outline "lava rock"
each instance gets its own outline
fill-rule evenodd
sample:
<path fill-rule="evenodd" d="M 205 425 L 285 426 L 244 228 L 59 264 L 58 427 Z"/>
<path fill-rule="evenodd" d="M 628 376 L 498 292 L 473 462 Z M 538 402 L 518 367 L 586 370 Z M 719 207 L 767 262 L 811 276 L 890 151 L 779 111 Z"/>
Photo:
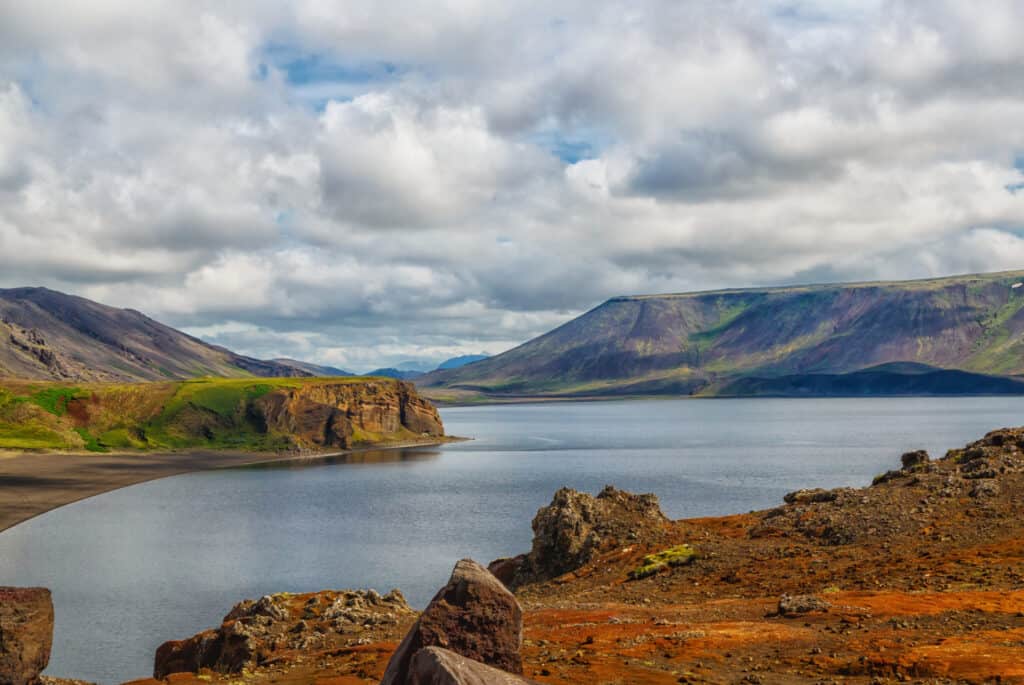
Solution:
<path fill-rule="evenodd" d="M 930 462 L 930 456 L 926 450 L 917 450 L 905 453 L 901 457 L 901 462 L 903 470 L 908 471 L 922 467 Z"/>
<path fill-rule="evenodd" d="M 502 558 L 494 560 L 486 568 L 506 586 L 511 586 L 514 580 L 516 573 L 526 559 L 527 554 L 523 554 L 509 558 Z"/>
<path fill-rule="evenodd" d="M 817 488 L 815 489 L 802 489 L 789 493 L 784 496 L 784 502 L 791 504 L 800 504 L 830 502 L 835 501 L 838 495 L 835 491 Z"/>
<path fill-rule="evenodd" d="M 550 505 L 539 510 L 532 523 L 534 534 L 532 549 L 516 572 L 513 581 L 514 588 L 532 582 L 549 580 L 582 567 L 603 552 L 615 547 L 641 540 L 648 543 L 658 543 L 664 536 L 668 520 L 662 512 L 657 497 L 651 494 L 636 495 L 607 485 L 596 497 L 567 488 L 560 489 L 555 495 Z"/>
<path fill-rule="evenodd" d="M 373 590 L 342 590 L 306 595 L 277 594 L 240 602 L 225 617 L 220 628 L 204 631 L 184 640 L 166 642 L 158 648 L 154 662 L 154 677 L 163 678 L 172 673 L 195 672 L 207 668 L 223 673 L 238 673 L 246 668 L 258 665 L 264 658 L 280 649 L 301 650 L 322 646 L 327 631 L 331 633 L 332 644 L 342 646 L 367 637 L 378 626 L 391 626 L 402 620 L 411 619 L 415 614 L 399 591 L 395 590 L 383 596 Z"/>
<path fill-rule="evenodd" d="M 54 615 L 50 590 L 43 588 L 0 587 L 0 685 L 34 685 L 40 681 L 40 674 L 48 665 L 52 643 Z"/>
<path fill-rule="evenodd" d="M 789 617 L 793 617 L 814 612 L 826 612 L 831 608 L 832 604 L 813 595 L 791 595 L 785 594 L 780 599 L 778 605 L 778 615 Z"/>
<path fill-rule="evenodd" d="M 464 559 L 457 563 L 447 584 L 438 592 L 399 646 L 389 662 L 380 685 L 403 685 L 409 681 L 411 663 L 417 652 L 426 647 L 436 646 L 443 647 L 467 658 L 516 674 L 523 672 L 520 651 L 522 640 L 522 610 L 515 597 L 501 582 L 484 568 L 472 560 Z"/>
<path fill-rule="evenodd" d="M 413 657 L 410 663 L 408 685 L 520 685 L 534 682 L 472 660 L 451 651 L 436 647 L 428 647 L 418 651 Z"/>

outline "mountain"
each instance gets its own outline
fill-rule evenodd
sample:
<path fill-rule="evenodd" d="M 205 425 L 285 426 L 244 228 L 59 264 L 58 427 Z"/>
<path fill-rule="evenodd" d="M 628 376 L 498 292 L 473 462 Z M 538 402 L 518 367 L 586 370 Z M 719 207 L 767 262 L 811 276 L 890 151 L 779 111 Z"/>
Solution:
<path fill-rule="evenodd" d="M 433 363 L 421 361 L 406 361 L 398 363 L 393 368 L 399 371 L 411 371 L 425 373 L 435 369 Z"/>
<path fill-rule="evenodd" d="M 403 380 L 412 380 L 420 378 L 424 375 L 424 371 L 412 370 L 407 370 L 391 367 L 376 369 L 365 374 L 362 376 L 385 377 Z"/>
<path fill-rule="evenodd" d="M 132 381 L 189 378 L 199 376 L 241 377 L 254 375 L 283 377 L 312 375 L 294 366 L 242 356 L 221 347 L 209 344 L 156 321 L 134 310 L 113 308 L 87 299 L 42 288 L 0 289 L 0 376 L 47 380 L 109 381 Z"/>
<path fill-rule="evenodd" d="M 489 358 L 489 355 L 475 354 L 471 355 L 465 355 L 452 358 L 441 363 L 435 370 L 443 370 L 460 368 L 469 364 Z"/>
<path fill-rule="evenodd" d="M 726 383 L 714 393 L 719 396 L 810 397 L 896 396 L 901 395 L 1024 395 L 1024 379 L 1004 376 L 993 376 L 952 369 L 939 369 L 928 367 L 903 371 L 893 369 L 887 364 L 863 370 L 844 374 L 802 374 L 781 376 L 776 378 L 743 377 Z"/>
<path fill-rule="evenodd" d="M 1024 375 L 1024 271 L 898 282 L 879 282 L 740 289 L 614 298 L 556 329 L 507 352 L 462 368 L 433 372 L 417 381 L 429 395 L 445 401 L 477 396 L 502 397 L 684 394 L 717 394 L 740 378 L 772 379 L 810 374 L 845 374 L 891 362 L 906 362 L 991 376 Z M 896 366 L 888 374 L 914 374 L 921 368 Z M 740 384 L 732 388 L 753 390 L 753 386 Z"/>
<path fill-rule="evenodd" d="M 355 373 L 331 366 L 324 366 L 298 360 L 287 358 L 274 358 L 272 362 L 296 368 L 310 375 L 318 377 L 334 377 L 355 376 Z"/>

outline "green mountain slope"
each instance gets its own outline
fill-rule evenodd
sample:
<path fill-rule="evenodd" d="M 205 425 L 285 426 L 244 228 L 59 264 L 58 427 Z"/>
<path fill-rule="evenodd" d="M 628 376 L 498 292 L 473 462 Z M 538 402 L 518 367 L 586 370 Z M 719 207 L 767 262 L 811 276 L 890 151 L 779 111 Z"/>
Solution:
<path fill-rule="evenodd" d="M 0 376 L 42 380 L 135 381 L 190 378 L 200 376 L 240 377 L 255 376 L 308 376 L 313 374 L 289 364 L 246 357 L 207 343 L 153 320 L 134 310 L 119 309 L 44 288 L 0 289 Z"/>
<path fill-rule="evenodd" d="M 807 374 L 841 374 L 892 362 L 910 362 L 991 375 L 1024 374 L 1024 286 L 1024 271 L 901 282 L 882 282 L 743 289 L 615 298 L 556 329 L 507 352 L 460 369 L 430 373 L 417 382 L 437 399 L 456 399 L 474 393 L 496 396 L 671 394 L 713 393 L 731 379 L 750 377 L 768 378 Z"/>

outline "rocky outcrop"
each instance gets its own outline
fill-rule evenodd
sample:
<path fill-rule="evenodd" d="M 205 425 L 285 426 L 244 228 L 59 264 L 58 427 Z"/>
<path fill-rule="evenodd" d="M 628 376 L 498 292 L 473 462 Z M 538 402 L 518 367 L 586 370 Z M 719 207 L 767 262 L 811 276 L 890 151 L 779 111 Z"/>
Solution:
<path fill-rule="evenodd" d="M 428 647 L 417 651 L 410 664 L 408 683 L 412 685 L 520 685 L 534 682 L 467 658 L 449 650 L 436 647 Z"/>
<path fill-rule="evenodd" d="M 223 673 L 238 673 L 246 668 L 258 666 L 272 655 L 280 657 L 290 652 L 356 645 L 380 637 L 388 630 L 416 615 L 397 589 L 383 596 L 372 590 L 354 590 L 296 595 L 284 593 L 241 602 L 230 611 L 219 628 L 205 631 L 184 640 L 166 642 L 157 649 L 154 664 L 154 677 L 163 678 L 172 673 L 193 672 L 206 668 Z"/>
<path fill-rule="evenodd" d="M 34 685 L 40 681 L 40 673 L 48 665 L 52 641 L 54 615 L 50 590 L 43 588 L 28 588 L 0 587 L 0 685 Z"/>
<path fill-rule="evenodd" d="M 888 471 L 874 478 L 872 487 L 863 489 L 801 490 L 785 495 L 786 505 L 759 514 L 761 522 L 750 530 L 750 537 L 789 537 L 795 534 L 830 547 L 866 541 L 886 541 L 924 530 L 934 531 L 934 521 L 947 519 L 960 513 L 967 498 L 988 505 L 1012 501 L 1012 493 L 1003 491 L 1002 481 L 1012 474 L 1024 472 L 1024 428 L 996 430 L 960 449 L 950 450 L 942 459 L 932 460 L 924 449 L 902 454 L 900 468 Z"/>
<path fill-rule="evenodd" d="M 464 559 L 457 563 L 447 584 L 438 592 L 404 639 L 390 660 L 380 685 L 404 685 L 411 682 L 411 663 L 418 652 L 427 647 L 442 647 L 466 658 L 486 664 L 510 673 L 521 674 L 522 611 L 515 597 L 487 570 L 472 560 Z"/>
<path fill-rule="evenodd" d="M 784 594 L 779 601 L 777 611 L 778 615 L 785 617 L 792 618 L 806 614 L 816 612 L 823 612 L 827 611 L 831 608 L 832 604 L 813 595 L 794 595 Z"/>
<path fill-rule="evenodd" d="M 379 436 L 437 437 L 444 435 L 444 428 L 436 408 L 418 395 L 412 384 L 400 381 L 327 382 L 288 388 L 278 388 L 253 402 L 252 413 L 268 432 L 289 436 L 296 446 L 303 448 L 350 448 Z"/>
<path fill-rule="evenodd" d="M 601 553 L 615 547 L 642 540 L 646 543 L 655 543 L 663 538 L 668 520 L 661 511 L 657 497 L 651 494 L 636 495 L 607 486 L 596 497 L 567 488 L 560 489 L 555 495 L 550 505 L 539 510 L 532 523 L 534 534 L 532 549 L 519 566 L 513 577 L 513 586 L 551 579 L 582 567 Z"/>

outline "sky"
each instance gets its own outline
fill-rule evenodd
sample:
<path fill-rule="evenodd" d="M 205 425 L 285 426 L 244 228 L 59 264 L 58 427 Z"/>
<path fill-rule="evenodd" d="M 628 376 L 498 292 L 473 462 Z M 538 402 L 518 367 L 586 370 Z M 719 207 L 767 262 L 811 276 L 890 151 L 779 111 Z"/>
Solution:
<path fill-rule="evenodd" d="M 616 295 L 792 283 L 909 278 L 1024 267 L 1024 3 L 1013 0 L 656 1 L 296 0 L 0 2 L 0 287 L 39 285 L 138 310 L 218 344 L 259 357 L 291 356 L 354 370 L 508 349 Z"/>

